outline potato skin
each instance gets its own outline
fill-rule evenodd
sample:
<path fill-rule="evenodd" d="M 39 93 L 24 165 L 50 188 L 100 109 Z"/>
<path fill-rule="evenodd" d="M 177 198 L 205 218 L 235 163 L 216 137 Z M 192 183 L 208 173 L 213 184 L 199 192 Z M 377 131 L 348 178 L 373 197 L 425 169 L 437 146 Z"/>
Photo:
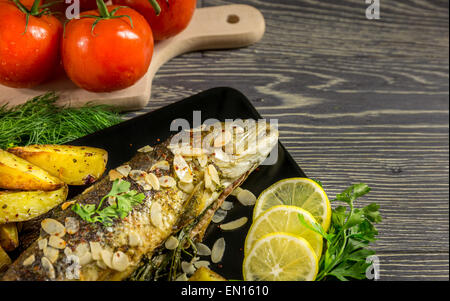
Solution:
<path fill-rule="evenodd" d="M 194 274 L 189 278 L 189 281 L 226 281 L 228 280 L 218 274 L 209 269 L 205 267 L 200 267 L 200 268 L 196 270 Z"/>
<path fill-rule="evenodd" d="M 29 220 L 48 212 L 49 211 L 66 200 L 68 192 L 68 187 L 65 185 L 58 190 L 50 191 L 0 191 L 0 224 L 3 224 L 13 222 L 20 222 Z"/>
<path fill-rule="evenodd" d="M 102 149 L 90 147 L 61 145 L 32 145 L 24 147 L 16 147 L 8 149 L 8 152 L 12 153 L 40 167 L 69 185 L 82 185 L 91 184 L 101 177 L 105 170 L 108 157 L 108 153 Z"/>
<path fill-rule="evenodd" d="M 0 272 L 1 272 L 7 268 L 12 262 L 10 258 L 7 253 L 3 250 L 1 246 L 0 247 Z"/>
<path fill-rule="evenodd" d="M 18 231 L 15 223 L 8 223 L 10 224 L 6 224 L 0 225 L 0 245 L 4 250 L 8 251 L 12 251 L 18 247 L 19 245 Z"/>
<path fill-rule="evenodd" d="M 51 175 L 46 171 L 31 163 L 13 154 L 0 149 L 0 188 L 16 190 L 40 190 L 49 191 L 58 189 L 64 185 L 64 182 L 57 178 Z"/>

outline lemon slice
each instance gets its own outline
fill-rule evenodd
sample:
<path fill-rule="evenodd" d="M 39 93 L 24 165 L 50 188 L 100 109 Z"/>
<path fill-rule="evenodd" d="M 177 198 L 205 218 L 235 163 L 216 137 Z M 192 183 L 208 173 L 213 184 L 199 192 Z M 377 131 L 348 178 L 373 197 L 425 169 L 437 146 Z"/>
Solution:
<path fill-rule="evenodd" d="M 327 231 L 329 227 L 331 219 L 331 206 L 325 191 L 315 182 L 307 178 L 288 178 L 280 181 L 272 185 L 261 193 L 256 202 L 253 215 L 253 219 L 255 219 L 266 210 L 277 205 L 292 205 L 297 206 L 306 210 L 312 214 L 319 224 L 321 224 L 325 231 Z"/>
<path fill-rule="evenodd" d="M 317 275 L 318 269 L 318 260 L 313 249 L 305 239 L 292 234 L 280 232 L 268 234 L 259 239 L 244 259 L 243 268 L 243 277 L 245 281 L 313 281 Z"/>
<path fill-rule="evenodd" d="M 265 235 L 274 232 L 284 232 L 296 235 L 306 239 L 313 249 L 317 257 L 320 258 L 322 252 L 323 240 L 321 235 L 309 229 L 302 224 L 299 219 L 299 214 L 303 216 L 306 222 L 310 224 L 316 221 L 312 215 L 304 209 L 294 206 L 279 205 L 271 208 L 262 213 L 252 224 L 246 237 L 244 251 L 247 255 L 255 242 Z"/>

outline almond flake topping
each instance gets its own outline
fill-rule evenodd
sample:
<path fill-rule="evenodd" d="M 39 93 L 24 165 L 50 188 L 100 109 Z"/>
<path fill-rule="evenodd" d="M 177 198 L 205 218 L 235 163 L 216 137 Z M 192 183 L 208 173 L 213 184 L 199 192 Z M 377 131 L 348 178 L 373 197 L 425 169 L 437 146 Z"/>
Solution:
<path fill-rule="evenodd" d="M 125 271 L 128 267 L 130 264 L 128 256 L 124 253 L 120 251 L 118 251 L 112 255 L 112 260 L 111 265 L 113 269 L 118 271 L 121 272 Z"/>
<path fill-rule="evenodd" d="M 176 184 L 176 182 L 174 178 L 170 176 L 163 176 L 158 179 L 161 187 L 170 188 L 175 186 Z"/>
<path fill-rule="evenodd" d="M 160 188 L 160 184 L 158 179 L 156 175 L 152 173 L 148 173 L 144 178 L 145 182 L 150 185 L 155 190 L 159 190 Z"/>
<path fill-rule="evenodd" d="M 189 166 L 185 160 L 181 155 L 175 155 L 173 162 L 174 170 L 181 182 L 188 183 L 192 183 L 193 179 L 193 174 Z"/>
<path fill-rule="evenodd" d="M 125 177 L 127 177 L 132 169 L 131 166 L 127 165 L 123 165 L 118 167 L 117 166 L 116 171 L 117 171 Z"/>
<path fill-rule="evenodd" d="M 108 174 L 109 176 L 110 181 L 115 181 L 115 180 L 124 178 L 125 176 L 121 173 L 113 169 L 111 170 L 110 170 Z"/>
<path fill-rule="evenodd" d="M 41 226 L 44 231 L 49 234 L 57 236 L 62 237 L 66 234 L 66 230 L 64 226 L 58 221 L 54 219 L 49 218 L 45 218 L 41 223 Z"/>
<path fill-rule="evenodd" d="M 143 147 L 142 147 L 137 150 L 138 152 L 147 153 L 153 151 L 153 147 L 152 147 L 148 145 L 147 145 Z"/>
<path fill-rule="evenodd" d="M 150 170 L 151 171 L 158 169 L 166 170 L 166 171 L 170 170 L 170 163 L 169 165 L 168 161 L 163 160 L 158 162 L 153 165 L 152 166 Z"/>
<path fill-rule="evenodd" d="M 42 257 L 41 262 L 41 264 L 47 275 L 50 279 L 54 279 L 55 277 L 55 270 L 50 260 L 45 257 Z"/>
<path fill-rule="evenodd" d="M 31 255 L 23 261 L 23 265 L 26 266 L 28 266 L 32 264 L 33 262 L 34 264 L 35 259 L 35 255 L 33 254 Z"/>
<path fill-rule="evenodd" d="M 54 248 L 59 249 L 64 249 L 66 246 L 66 242 L 64 240 L 59 237 L 52 235 L 51 235 L 49 239 L 48 245 Z"/>

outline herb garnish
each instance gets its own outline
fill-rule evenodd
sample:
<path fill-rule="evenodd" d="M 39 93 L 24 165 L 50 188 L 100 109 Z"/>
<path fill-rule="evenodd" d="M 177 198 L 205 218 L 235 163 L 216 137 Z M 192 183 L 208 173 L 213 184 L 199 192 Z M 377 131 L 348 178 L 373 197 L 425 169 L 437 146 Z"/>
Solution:
<path fill-rule="evenodd" d="M 104 105 L 94 105 L 88 104 L 79 108 L 60 107 L 55 104 L 59 97 L 54 93 L 50 92 L 36 97 L 21 105 L 11 108 L 6 105 L 0 107 L 0 148 L 4 149 L 16 146 L 24 146 L 32 144 L 62 144 L 121 122 L 123 121 L 113 107 Z"/>
<path fill-rule="evenodd" d="M 366 271 L 372 264 L 365 261 L 368 257 L 375 254 L 375 251 L 366 248 L 370 243 L 376 240 L 377 230 L 373 224 L 381 221 L 381 216 L 379 212 L 379 205 L 373 203 L 361 209 L 354 208 L 354 201 L 368 193 L 370 189 L 365 183 L 359 183 L 351 186 L 336 197 L 333 201 L 338 201 L 346 203 L 350 210 L 343 206 L 339 206 L 332 211 L 332 222 L 328 233 L 326 233 L 320 224 L 314 223 L 311 226 L 307 224 L 302 215 L 299 216 L 300 221 L 307 227 L 323 236 L 327 242 L 327 248 L 319 263 L 319 272 L 316 278 L 316 282 L 333 277 L 343 281 L 348 280 L 348 278 L 359 279 L 366 279 Z"/>
<path fill-rule="evenodd" d="M 145 197 L 145 195 L 134 190 L 130 190 L 131 183 L 121 180 L 114 180 L 111 191 L 103 197 L 97 207 L 93 204 L 81 205 L 77 203 L 72 206 L 72 210 L 80 216 L 85 221 L 92 223 L 98 222 L 106 226 L 111 226 L 114 218 L 124 219 L 132 211 L 134 206 L 141 204 Z M 115 202 L 109 206 L 102 209 L 100 209 L 104 200 L 110 197 L 113 198 Z"/>

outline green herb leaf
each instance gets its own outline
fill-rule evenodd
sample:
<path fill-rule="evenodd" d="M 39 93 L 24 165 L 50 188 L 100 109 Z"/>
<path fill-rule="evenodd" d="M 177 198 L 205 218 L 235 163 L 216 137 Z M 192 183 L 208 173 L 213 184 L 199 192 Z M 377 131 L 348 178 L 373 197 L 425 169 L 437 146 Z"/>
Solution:
<path fill-rule="evenodd" d="M 360 209 L 354 207 L 354 201 L 370 192 L 370 188 L 365 183 L 359 183 L 351 186 L 336 196 L 335 201 L 340 201 L 346 203 L 349 208 L 343 206 L 339 206 L 332 211 L 332 221 L 330 226 L 329 233 L 325 233 L 319 224 L 311 225 L 311 229 L 320 234 L 327 240 L 326 250 L 319 263 L 319 273 L 315 280 L 322 280 L 334 277 L 339 280 L 344 281 L 351 279 L 366 279 L 366 271 L 372 264 L 365 262 L 367 258 L 376 253 L 372 250 L 367 249 L 370 243 L 376 240 L 377 230 L 373 224 L 381 221 L 381 216 L 379 212 L 379 206 L 376 204 L 371 204 Z"/>
<path fill-rule="evenodd" d="M 122 219 L 128 216 L 134 207 L 142 203 L 145 198 L 145 195 L 134 190 L 130 190 L 131 184 L 130 182 L 119 180 L 115 180 L 109 193 L 103 197 L 96 208 L 94 204 L 81 205 L 77 203 L 72 206 L 72 210 L 75 212 L 84 220 L 91 223 L 100 223 L 106 226 L 112 225 L 114 219 L 117 218 Z M 102 209 L 101 208 L 104 200 L 110 197 L 115 198 L 115 203 Z"/>
<path fill-rule="evenodd" d="M 21 105 L 14 107 L 0 106 L 0 148 L 5 149 L 16 146 L 24 146 L 32 144 L 62 144 L 94 132 L 119 123 L 122 121 L 119 115 L 115 112 L 113 107 L 102 105 L 87 105 L 80 108 L 76 108 L 60 107 L 56 105 L 58 97 L 55 93 L 51 92 L 46 94 L 36 97 Z"/>

